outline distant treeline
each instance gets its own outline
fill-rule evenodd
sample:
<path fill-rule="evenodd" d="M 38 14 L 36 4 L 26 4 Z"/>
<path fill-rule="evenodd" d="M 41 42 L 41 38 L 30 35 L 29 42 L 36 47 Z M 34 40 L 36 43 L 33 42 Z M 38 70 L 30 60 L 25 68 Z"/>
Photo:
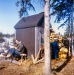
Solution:
<path fill-rule="evenodd" d="M 13 34 L 3 34 L 1 31 L 0 34 L 0 39 L 2 39 L 4 37 L 8 37 L 9 38 L 10 37 L 14 37 L 15 36 L 14 32 Z"/>

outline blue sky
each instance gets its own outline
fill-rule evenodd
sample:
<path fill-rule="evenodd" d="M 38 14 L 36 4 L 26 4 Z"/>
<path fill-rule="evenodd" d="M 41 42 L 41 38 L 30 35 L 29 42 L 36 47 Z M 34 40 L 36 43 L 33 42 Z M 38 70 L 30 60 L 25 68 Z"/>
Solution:
<path fill-rule="evenodd" d="M 17 1 L 13 0 L 0 0 L 0 31 L 4 33 L 8 33 L 12 34 L 14 31 L 13 26 L 15 25 L 19 18 L 18 19 L 17 9 L 15 5 L 15 2 Z"/>
<path fill-rule="evenodd" d="M 18 13 L 18 9 L 15 4 L 17 0 L 0 0 L 0 32 L 4 33 L 4 34 L 8 33 L 9 34 L 15 33 L 14 25 L 18 22 L 20 18 L 19 17 Z M 43 12 L 43 6 L 38 3 L 38 1 L 36 2 L 34 2 L 34 0 L 33 1 L 34 6 L 36 10 L 36 12 L 32 11 L 29 11 L 29 15 L 37 14 L 38 13 Z M 57 23 L 53 23 L 53 19 L 51 22 L 52 22 L 52 26 L 54 30 L 58 33 L 59 31 L 57 29 L 58 26 Z M 63 32 L 62 33 L 64 32 L 62 28 L 59 30 Z M 53 18 L 54 20 L 54 17 Z"/>

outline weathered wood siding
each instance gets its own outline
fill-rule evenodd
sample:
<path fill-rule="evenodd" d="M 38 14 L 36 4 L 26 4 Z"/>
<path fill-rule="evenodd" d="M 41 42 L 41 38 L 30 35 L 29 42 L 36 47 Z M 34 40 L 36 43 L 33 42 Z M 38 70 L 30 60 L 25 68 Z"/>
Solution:
<path fill-rule="evenodd" d="M 33 54 L 35 55 L 35 28 L 24 28 L 22 29 L 16 29 L 16 39 L 21 41 L 27 49 L 29 57 L 32 53 Z"/>

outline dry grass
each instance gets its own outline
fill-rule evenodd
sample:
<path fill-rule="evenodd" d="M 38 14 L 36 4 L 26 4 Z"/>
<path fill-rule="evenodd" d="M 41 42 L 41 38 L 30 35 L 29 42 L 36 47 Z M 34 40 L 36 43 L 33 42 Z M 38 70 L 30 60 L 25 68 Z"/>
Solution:
<path fill-rule="evenodd" d="M 18 66 L 20 65 L 16 65 L 8 62 L 1 62 L 0 65 L 0 75 L 43 75 L 43 66 L 44 64 L 43 63 L 39 63 L 35 65 L 33 64 L 31 60 L 27 59 L 29 60 L 23 61 L 22 65 Z"/>
<path fill-rule="evenodd" d="M 35 65 L 36 64 L 33 64 L 31 59 L 27 59 L 26 61 L 23 61 L 22 65 L 19 65 L 21 66 L 8 62 L 0 62 L 0 75 L 44 75 L 44 63 L 39 63 Z M 74 65 L 73 67 L 74 63 L 73 64 L 74 60 L 72 60 L 65 66 L 67 67 L 65 67 L 58 73 L 56 74 L 59 75 L 74 75 L 74 71 L 73 73 L 74 69 Z M 56 63 L 58 66 L 59 62 L 61 62 L 63 61 L 58 59 L 56 60 L 52 60 L 52 65 L 55 66 L 56 66 Z"/>

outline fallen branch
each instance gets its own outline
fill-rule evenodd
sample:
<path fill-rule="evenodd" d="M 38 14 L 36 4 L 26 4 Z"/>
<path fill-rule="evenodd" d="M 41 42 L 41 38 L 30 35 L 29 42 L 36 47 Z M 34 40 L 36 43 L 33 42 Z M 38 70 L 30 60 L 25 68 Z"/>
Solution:
<path fill-rule="evenodd" d="M 31 55 L 33 63 L 36 64 L 43 61 L 45 59 L 43 58 L 39 60 L 38 60 L 35 58 L 34 58 L 33 54 Z"/>
<path fill-rule="evenodd" d="M 36 64 L 43 61 L 45 59 L 43 58 L 41 59 L 34 63 Z"/>
<path fill-rule="evenodd" d="M 41 55 L 41 51 L 43 51 L 43 49 L 39 50 L 39 51 L 36 57 L 34 58 L 33 54 L 31 55 L 33 63 L 35 64 L 44 60 L 44 58 L 40 59 L 38 59 L 42 56 L 39 55 Z"/>

